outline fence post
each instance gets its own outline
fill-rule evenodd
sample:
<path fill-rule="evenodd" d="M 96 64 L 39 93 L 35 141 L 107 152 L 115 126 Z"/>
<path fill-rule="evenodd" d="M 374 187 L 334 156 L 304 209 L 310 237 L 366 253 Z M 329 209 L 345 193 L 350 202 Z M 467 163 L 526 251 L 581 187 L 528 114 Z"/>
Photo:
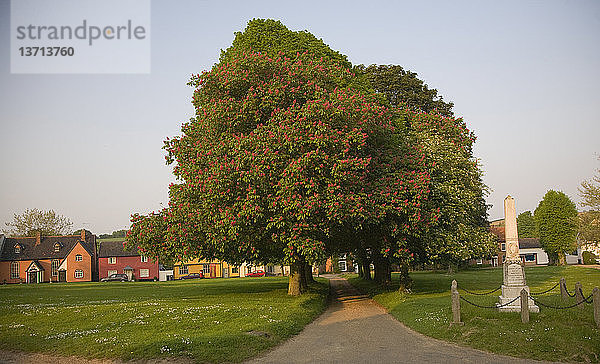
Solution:
<path fill-rule="evenodd" d="M 520 293 L 521 316 L 522 323 L 528 323 L 529 321 L 529 311 L 528 298 L 528 294 L 526 290 L 522 289 Z"/>
<path fill-rule="evenodd" d="M 451 326 L 454 325 L 462 325 L 465 323 L 461 322 L 460 315 L 460 298 L 459 293 L 457 287 L 457 283 L 455 279 L 454 281 L 453 279 L 451 288 L 452 304 L 453 322 L 452 320 Z"/>
<path fill-rule="evenodd" d="M 563 300 L 567 300 L 568 299 L 568 295 L 566 289 L 566 281 L 564 277 L 563 276 L 560 280 L 560 284 L 559 285 L 560 287 L 561 297 Z"/>
<path fill-rule="evenodd" d="M 594 319 L 598 328 L 600 329 L 600 290 L 597 286 L 593 290 L 593 295 L 594 315 Z"/>
<path fill-rule="evenodd" d="M 576 303 L 583 302 L 584 300 L 583 294 L 582 291 L 582 286 L 580 282 L 576 282 L 575 287 L 575 293 Z M 582 304 L 578 305 L 579 309 L 584 309 L 585 303 L 580 303 Z"/>

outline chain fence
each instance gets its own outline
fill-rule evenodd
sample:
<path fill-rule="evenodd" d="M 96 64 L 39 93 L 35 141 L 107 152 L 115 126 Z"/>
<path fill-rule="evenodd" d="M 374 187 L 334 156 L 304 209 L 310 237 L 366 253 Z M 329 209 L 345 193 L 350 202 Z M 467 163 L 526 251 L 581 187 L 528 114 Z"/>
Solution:
<path fill-rule="evenodd" d="M 592 303 L 592 301 L 587 301 L 594 296 L 591 293 L 586 299 L 584 296 L 583 300 L 572 305 L 566 306 L 555 306 L 548 304 L 542 302 L 535 298 L 530 295 L 529 296 L 530 300 L 531 299 L 537 304 L 543 307 L 555 309 L 568 309 L 573 308 L 585 303 Z M 583 298 L 583 293 L 582 296 Z"/>
<path fill-rule="evenodd" d="M 574 289 L 573 294 L 570 293 L 566 286 L 566 284 L 563 285 L 564 290 L 567 294 L 567 295 L 571 297 L 575 297 L 576 295 L 576 293 Z"/>
<path fill-rule="evenodd" d="M 540 292 L 535 293 L 531 292 L 530 295 L 541 295 L 549 292 L 553 290 L 559 286 L 560 282 L 560 281 L 557 283 L 551 288 L 547 290 Z"/>
<path fill-rule="evenodd" d="M 506 306 L 507 306 L 514 302 L 518 299 L 520 299 L 520 296 L 515 297 L 514 299 L 504 304 L 496 304 L 492 306 L 485 306 L 474 303 L 466 299 L 462 296 L 459 296 L 460 299 L 468 303 L 469 304 L 479 308 L 492 309 L 500 308 Z"/>
<path fill-rule="evenodd" d="M 493 290 L 488 292 L 482 293 L 478 293 L 470 291 L 462 287 L 457 285 L 457 289 L 459 289 L 469 294 L 474 295 L 480 295 L 478 296 L 488 295 L 493 293 L 501 289 L 502 285 L 501 285 Z"/>

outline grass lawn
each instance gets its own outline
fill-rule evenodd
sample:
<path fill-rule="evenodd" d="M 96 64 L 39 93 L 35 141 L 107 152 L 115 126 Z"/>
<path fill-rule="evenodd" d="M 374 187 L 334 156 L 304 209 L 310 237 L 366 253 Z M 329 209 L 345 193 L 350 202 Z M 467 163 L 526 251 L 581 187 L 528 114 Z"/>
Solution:
<path fill-rule="evenodd" d="M 238 362 L 256 355 L 297 333 L 325 309 L 328 290 L 327 282 L 323 279 L 311 286 L 310 293 L 297 297 L 287 296 L 287 278 L 269 277 L 263 278 L 221 279 L 162 282 L 80 283 L 24 285 L 8 285 L 0 287 L 0 349 L 47 353 L 65 356 L 71 355 L 98 358 L 141 359 L 161 357 L 184 356 L 199 362 Z M 269 334 L 251 335 L 252 331 Z"/>
<path fill-rule="evenodd" d="M 452 319 L 450 289 L 452 280 L 456 279 L 459 285 L 470 291 L 481 293 L 495 289 L 502 283 L 502 268 L 466 270 L 450 275 L 438 272 L 415 272 L 410 274 L 414 281 L 412 294 L 383 290 L 355 276 L 348 281 L 368 293 L 397 319 L 416 331 L 432 337 L 479 349 L 512 356 L 542 360 L 580 362 L 600 362 L 600 330 L 595 327 L 592 304 L 586 304 L 584 311 L 577 308 L 558 310 L 540 307 L 540 313 L 530 313 L 530 323 L 521 324 L 520 313 L 500 313 L 496 310 L 476 308 L 461 301 L 461 316 L 464 326 L 449 326 Z M 561 267 L 538 267 L 526 268 L 526 278 L 532 292 L 541 292 L 553 286 L 561 277 L 565 277 L 569 291 L 573 291 L 575 282 L 581 281 L 585 298 L 590 294 L 594 286 L 600 286 L 600 270 L 573 266 Z M 575 303 L 574 297 L 564 302 L 560 299 L 558 288 L 539 297 L 540 302 L 557 306 L 565 306 Z M 492 305 L 498 301 L 499 292 L 484 296 L 475 296 L 459 291 L 469 301 L 483 305 Z M 395 283 L 390 289 L 395 290 L 399 286 Z"/>

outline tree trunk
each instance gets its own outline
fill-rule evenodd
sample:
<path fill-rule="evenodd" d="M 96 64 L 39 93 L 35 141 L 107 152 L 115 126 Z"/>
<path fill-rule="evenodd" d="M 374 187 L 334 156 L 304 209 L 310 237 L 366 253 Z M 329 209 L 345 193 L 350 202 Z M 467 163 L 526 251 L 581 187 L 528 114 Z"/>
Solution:
<path fill-rule="evenodd" d="M 381 285 L 389 285 L 391 282 L 391 268 L 389 260 L 379 255 L 374 256 L 375 276 L 375 282 Z"/>
<path fill-rule="evenodd" d="M 315 282 L 312 272 L 312 265 L 311 265 L 307 263 L 305 265 L 305 273 L 306 279 L 309 284 Z"/>
<path fill-rule="evenodd" d="M 361 277 L 366 280 L 370 280 L 372 279 L 370 269 L 370 262 L 367 257 L 367 253 L 363 247 L 360 247 L 357 251 L 358 260 L 359 268 L 359 273 L 360 275 L 362 271 L 362 273 Z"/>
<path fill-rule="evenodd" d="M 308 290 L 308 284 L 306 272 L 306 264 L 304 258 L 300 258 L 302 259 L 299 261 L 300 267 L 299 265 L 299 269 L 301 284 L 301 288 L 302 292 L 304 292 Z"/>
<path fill-rule="evenodd" d="M 362 266 L 363 276 L 364 274 L 363 279 L 370 281 L 372 278 L 370 268 L 370 262 L 368 261 L 363 262 L 365 263 L 361 263 Z"/>
<path fill-rule="evenodd" d="M 303 271 L 303 266 L 297 260 L 290 265 L 290 271 L 288 285 L 288 295 L 296 296 L 301 295 L 303 291 L 301 283 L 301 276 L 300 272 Z"/>
<path fill-rule="evenodd" d="M 358 259 L 356 263 L 358 267 L 358 275 L 359 277 L 364 279 L 365 275 L 363 271 L 363 265 Z"/>
<path fill-rule="evenodd" d="M 559 266 L 563 266 L 566 265 L 566 258 L 564 252 L 559 252 L 558 255 L 558 264 Z"/>
<path fill-rule="evenodd" d="M 399 291 L 402 292 L 410 292 L 410 289 L 412 285 L 412 280 L 409 275 L 408 268 L 408 264 L 401 264 L 400 267 L 400 284 Z"/>

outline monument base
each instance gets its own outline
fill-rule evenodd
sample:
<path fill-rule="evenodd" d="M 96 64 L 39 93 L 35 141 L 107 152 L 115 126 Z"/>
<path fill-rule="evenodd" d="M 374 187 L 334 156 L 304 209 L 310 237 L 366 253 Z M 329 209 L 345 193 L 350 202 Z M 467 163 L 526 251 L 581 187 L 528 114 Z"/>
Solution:
<path fill-rule="evenodd" d="M 525 289 L 529 296 L 530 292 L 529 287 L 526 285 L 524 269 L 521 259 L 507 259 L 503 265 L 503 277 L 502 294 L 499 299 L 498 308 L 502 312 L 519 312 L 521 309 L 521 303 L 520 296 L 521 290 Z M 529 312 L 539 312 L 539 308 L 531 298 L 528 298 Z M 501 306 L 511 301 L 513 302 L 505 306 Z"/>
<path fill-rule="evenodd" d="M 499 303 L 496 305 L 500 306 L 505 304 L 513 300 L 513 302 L 505 306 L 500 307 L 497 309 L 501 312 L 521 312 L 521 306 L 520 293 L 522 289 L 525 289 L 529 296 L 530 291 L 528 286 L 510 286 L 502 285 L 502 294 L 499 298 Z M 531 298 L 528 298 L 529 311 L 535 313 L 539 313 L 539 308 Z M 518 298 L 515 300 L 516 297 L 520 297 Z"/>

